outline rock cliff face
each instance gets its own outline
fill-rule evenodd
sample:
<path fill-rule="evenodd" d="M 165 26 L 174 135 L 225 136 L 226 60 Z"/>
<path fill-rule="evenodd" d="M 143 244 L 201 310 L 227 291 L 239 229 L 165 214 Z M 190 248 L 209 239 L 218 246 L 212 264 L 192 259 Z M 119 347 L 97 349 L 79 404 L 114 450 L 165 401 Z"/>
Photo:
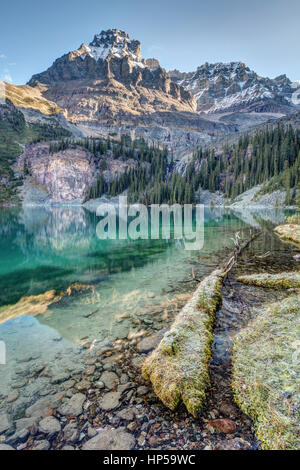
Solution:
<path fill-rule="evenodd" d="M 95 164 L 92 155 L 80 148 L 70 149 L 52 154 L 49 153 L 49 145 L 45 143 L 46 144 L 28 145 L 23 153 L 18 159 L 14 167 L 15 173 L 23 174 L 25 163 L 26 171 L 30 176 L 31 189 L 38 190 L 49 196 L 44 198 L 49 202 L 68 202 L 81 201 L 86 191 L 93 182 L 96 172 Z M 24 196 L 28 197 L 28 191 Z"/>
<path fill-rule="evenodd" d="M 220 63 L 212 64 L 206 63 L 198 68 L 195 72 L 187 73 L 183 73 L 176 70 L 170 71 L 169 74 L 174 82 L 184 87 L 194 95 L 197 101 L 197 111 L 208 113 L 222 113 L 235 111 L 287 113 L 293 111 L 294 106 L 297 105 L 297 83 L 293 84 L 285 75 L 272 79 L 261 77 L 251 70 L 242 62 L 232 62 L 228 63 Z"/>
<path fill-rule="evenodd" d="M 48 70 L 33 76 L 29 83 L 30 87 L 37 89 L 42 96 L 64 110 L 64 117 L 84 135 L 106 137 L 112 134 L 119 134 L 120 130 L 124 133 L 134 133 L 136 137 L 143 137 L 149 142 L 155 142 L 179 151 L 200 144 L 210 143 L 214 136 L 237 131 L 235 123 L 212 122 L 199 116 L 196 112 L 197 103 L 192 93 L 179 84 L 175 83 L 155 58 L 145 59 L 141 58 L 141 45 L 139 41 L 130 39 L 124 31 L 113 29 L 96 34 L 91 43 L 81 45 L 78 49 L 58 58 Z"/>
<path fill-rule="evenodd" d="M 112 154 L 102 155 L 101 158 L 95 156 L 88 151 L 78 146 L 72 147 L 65 150 L 54 153 L 49 153 L 49 144 L 45 143 L 40 143 L 26 146 L 24 152 L 18 158 L 16 162 L 13 166 L 15 176 L 24 178 L 24 182 L 20 190 L 20 195 L 24 205 L 31 205 L 63 203 L 81 203 L 85 196 L 86 192 L 95 181 L 100 172 L 101 160 L 105 160 L 105 169 L 103 172 L 106 181 L 112 181 L 116 176 L 135 166 L 136 162 L 131 159 L 125 161 L 113 158 Z"/>
<path fill-rule="evenodd" d="M 196 108 L 196 101 L 191 93 L 171 80 L 169 76 L 156 59 L 142 60 L 141 55 L 141 46 L 139 41 L 130 39 L 126 33 L 116 29 L 100 32 L 89 45 L 82 44 L 80 48 L 67 54 L 56 60 L 52 66 L 44 72 L 33 76 L 28 85 L 38 87 L 46 98 L 52 100 L 66 111 L 68 119 L 73 122 L 95 121 L 117 117 L 121 118 L 127 115 L 140 115 L 144 113 L 155 113 L 159 111 L 177 111 L 194 112 Z"/>

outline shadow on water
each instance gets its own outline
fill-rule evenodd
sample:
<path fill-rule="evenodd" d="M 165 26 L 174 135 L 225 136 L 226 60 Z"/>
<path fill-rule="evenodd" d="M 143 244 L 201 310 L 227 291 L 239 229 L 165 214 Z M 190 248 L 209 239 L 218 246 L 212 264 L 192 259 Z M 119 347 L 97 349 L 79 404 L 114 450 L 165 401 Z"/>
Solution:
<path fill-rule="evenodd" d="M 57 268 L 50 266 L 42 266 L 34 268 L 19 269 L 10 273 L 9 275 L 4 274 L 0 276 L 0 306 L 15 303 L 22 297 L 32 295 L 37 295 L 49 289 L 63 289 L 67 287 L 65 277 L 70 275 L 73 271 L 61 268 Z"/>

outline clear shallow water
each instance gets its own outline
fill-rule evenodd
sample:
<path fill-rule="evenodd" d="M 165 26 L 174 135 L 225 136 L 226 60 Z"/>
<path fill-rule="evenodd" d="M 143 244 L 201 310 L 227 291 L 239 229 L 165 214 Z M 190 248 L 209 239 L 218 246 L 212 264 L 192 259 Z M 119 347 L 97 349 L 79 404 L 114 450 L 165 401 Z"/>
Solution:
<path fill-rule="evenodd" d="M 163 327 L 185 301 L 187 293 L 195 285 L 184 283 L 194 275 L 199 278 L 209 272 L 223 260 L 225 255 L 233 246 L 232 238 L 238 230 L 246 236 L 251 230 L 263 227 L 266 232 L 272 232 L 273 224 L 281 222 L 284 218 L 283 211 L 269 211 L 233 213 L 222 209 L 205 210 L 205 237 L 204 248 L 200 251 L 186 251 L 182 242 L 173 240 L 101 241 L 96 236 L 97 216 L 80 207 L 38 208 L 2 209 L 0 213 L 0 340 L 5 341 L 7 350 L 7 365 L 0 365 L 0 394 L 4 397 L 13 390 L 19 390 L 19 405 L 29 403 L 47 392 L 52 393 L 60 390 L 51 381 L 41 378 L 30 384 L 23 378 L 42 364 L 51 369 L 52 378 L 67 371 L 71 376 L 84 368 L 85 346 L 92 344 L 95 340 L 129 338 L 141 335 L 147 329 L 157 330 Z M 81 283 L 91 287 L 65 296 L 48 306 L 43 297 L 31 300 L 28 308 L 28 296 L 41 296 L 55 288 L 64 291 L 74 283 Z M 270 250 L 268 238 L 262 237 L 255 249 L 259 252 Z"/>

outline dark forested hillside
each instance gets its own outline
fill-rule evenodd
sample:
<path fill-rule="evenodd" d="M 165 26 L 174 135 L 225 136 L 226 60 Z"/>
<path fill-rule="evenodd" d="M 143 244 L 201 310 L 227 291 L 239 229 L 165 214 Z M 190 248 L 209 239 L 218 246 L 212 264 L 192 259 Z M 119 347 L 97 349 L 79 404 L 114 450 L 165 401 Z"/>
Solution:
<path fill-rule="evenodd" d="M 168 155 L 166 150 L 161 150 L 155 147 L 148 147 L 145 142 L 134 142 L 122 140 L 121 144 L 114 144 L 113 152 L 116 158 L 136 158 L 137 166 L 108 183 L 101 174 L 97 182 L 88 193 L 86 199 L 99 197 L 105 193 L 114 196 L 128 189 L 128 199 L 149 204 L 167 202 L 190 203 L 199 201 L 201 189 L 207 189 L 211 191 L 221 190 L 229 198 L 233 198 L 256 185 L 262 185 L 261 193 L 270 192 L 276 189 L 285 189 L 287 193 L 287 204 L 294 202 L 295 194 L 295 189 L 300 180 L 300 130 L 281 124 L 277 126 L 258 131 L 250 137 L 247 133 L 235 144 L 225 145 L 222 151 L 217 151 L 213 148 L 200 148 L 194 153 L 192 161 L 186 166 L 183 172 L 176 171 L 172 156 Z M 87 145 L 92 149 L 100 145 L 91 140 Z"/>
<path fill-rule="evenodd" d="M 96 166 L 96 180 L 86 193 L 85 201 L 97 198 L 103 195 L 116 196 L 126 190 L 130 202 L 139 202 L 147 204 L 158 203 L 195 203 L 201 201 L 201 190 L 222 191 L 228 199 L 233 199 L 245 191 L 257 185 L 262 185 L 260 193 L 270 192 L 276 189 L 286 189 L 286 204 L 295 203 L 296 188 L 300 181 L 300 129 L 283 123 L 257 131 L 251 135 L 245 134 L 236 143 L 224 145 L 222 150 L 210 147 L 198 147 L 189 163 L 176 165 L 170 152 L 165 148 L 147 144 L 144 139 L 132 140 L 128 135 L 123 135 L 120 141 L 110 139 L 88 138 L 76 140 L 63 137 L 69 133 L 64 129 L 37 123 L 26 124 L 22 114 L 13 107 L 8 107 L 7 112 L 0 120 L 1 173 L 0 200 L 13 202 L 18 199 L 16 190 L 21 181 L 16 180 L 10 166 L 22 151 L 20 143 L 31 141 L 50 140 L 49 153 L 53 154 L 71 147 L 81 146 L 94 155 Z M 107 176 L 107 158 L 119 161 L 131 161 L 125 170 L 118 169 L 111 178 Z"/>
<path fill-rule="evenodd" d="M 195 202 L 196 180 L 197 180 L 194 167 L 191 164 L 183 175 L 175 169 L 173 158 L 166 149 L 161 149 L 156 146 L 148 146 L 144 140 L 133 141 L 127 136 L 123 136 L 120 143 L 96 139 L 88 139 L 78 144 L 83 145 L 97 156 L 104 154 L 109 150 L 115 159 L 133 159 L 137 163 L 134 167 L 119 175 L 111 181 L 107 181 L 103 174 L 105 167 L 105 160 L 100 158 L 99 165 L 101 172 L 96 182 L 87 193 L 86 200 L 92 199 L 100 197 L 104 194 L 115 196 L 126 190 L 128 191 L 128 198 L 130 202 L 139 202 L 147 204 L 167 202 L 191 203 Z"/>
<path fill-rule="evenodd" d="M 250 137 L 247 133 L 234 145 L 224 147 L 222 153 L 216 153 L 214 149 L 200 149 L 195 153 L 194 158 L 199 174 L 199 183 L 201 188 L 213 191 L 220 189 L 229 197 L 233 198 L 256 185 L 264 184 L 262 191 L 270 191 L 280 188 L 288 190 L 295 187 L 300 179 L 300 129 L 295 129 L 291 126 L 286 127 L 282 124 L 274 127 L 259 131 Z"/>

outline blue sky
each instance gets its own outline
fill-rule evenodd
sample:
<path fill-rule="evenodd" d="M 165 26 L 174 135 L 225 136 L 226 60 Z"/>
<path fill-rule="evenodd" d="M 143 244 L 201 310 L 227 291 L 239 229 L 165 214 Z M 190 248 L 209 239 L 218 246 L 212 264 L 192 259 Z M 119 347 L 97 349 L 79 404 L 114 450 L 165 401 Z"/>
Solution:
<path fill-rule="evenodd" d="M 49 3 L 38 0 L 17 0 L 3 3 L 0 9 L 1 20 L 0 35 L 0 79 L 23 85 L 32 75 L 48 68 L 56 58 L 79 47 L 82 42 L 90 42 L 95 34 L 103 29 L 114 28 L 124 29 L 131 37 L 142 41 L 142 57 L 157 57 L 167 70 L 175 68 L 184 71 L 191 71 L 205 62 L 230 61 L 240 60 L 261 75 L 272 77 L 285 73 L 293 80 L 300 80 L 299 46 L 300 42 L 300 0 L 208 0 L 204 1 L 200 0 L 122 0 L 53 0 Z"/>

